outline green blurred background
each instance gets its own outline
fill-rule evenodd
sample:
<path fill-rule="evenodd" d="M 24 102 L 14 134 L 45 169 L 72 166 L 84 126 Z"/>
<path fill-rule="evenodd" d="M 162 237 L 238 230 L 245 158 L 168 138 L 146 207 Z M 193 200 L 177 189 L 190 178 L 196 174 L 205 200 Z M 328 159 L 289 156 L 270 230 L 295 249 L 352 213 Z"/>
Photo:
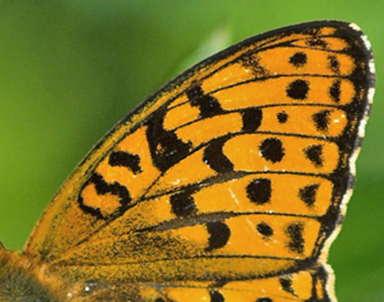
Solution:
<path fill-rule="evenodd" d="M 384 47 L 383 28 L 384 2 L 379 0 L 366 2 L 360 0 L 292 1 L 178 1 L 172 0 L 134 1 L 122 0 L 22 1 L 0 1 L 0 4 L 0 210 L 0 239 L 9 249 L 21 249 L 41 212 L 70 172 L 102 135 L 139 102 L 174 76 L 187 65 L 240 40 L 274 28 L 311 20 L 336 19 L 357 23 L 369 37 L 376 57 L 377 83 L 375 102 L 358 165 L 358 181 L 341 234 L 331 249 L 330 262 L 337 274 L 336 291 L 340 302 L 384 301 L 384 184 L 384 119 L 378 116 L 384 112 L 384 90 L 382 78 Z"/>

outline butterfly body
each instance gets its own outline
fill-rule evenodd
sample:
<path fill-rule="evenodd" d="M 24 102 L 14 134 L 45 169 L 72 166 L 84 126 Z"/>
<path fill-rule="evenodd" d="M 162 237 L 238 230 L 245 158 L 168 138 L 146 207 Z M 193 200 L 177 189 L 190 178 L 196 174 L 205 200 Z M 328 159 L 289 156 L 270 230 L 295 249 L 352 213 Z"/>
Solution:
<path fill-rule="evenodd" d="M 22 301 L 38 302 L 36 301 L 52 302 L 56 302 L 64 301 L 65 293 L 67 293 L 69 288 L 65 286 L 63 280 L 51 274 L 46 274 L 45 271 L 44 265 L 41 266 L 30 258 L 24 255 L 20 255 L 19 253 L 0 250 L 0 301 L 5 302 L 11 301 L 15 302 Z"/>
<path fill-rule="evenodd" d="M 242 42 L 206 60 L 187 71 L 150 97 L 116 125 L 94 148 L 63 186 L 48 207 L 28 240 L 22 255 L 10 257 L 17 263 L 22 257 L 37 269 L 27 270 L 27 276 L 35 276 L 58 301 L 86 301 L 185 302 L 192 301 L 233 302 L 334 301 L 332 272 L 326 263 L 327 250 L 341 223 L 354 181 L 354 166 L 370 108 L 374 84 L 372 55 L 364 36 L 354 25 L 334 21 L 324 21 L 303 24 L 274 31 Z M 0 256 L 6 258 L 9 252 L 4 250 Z"/>

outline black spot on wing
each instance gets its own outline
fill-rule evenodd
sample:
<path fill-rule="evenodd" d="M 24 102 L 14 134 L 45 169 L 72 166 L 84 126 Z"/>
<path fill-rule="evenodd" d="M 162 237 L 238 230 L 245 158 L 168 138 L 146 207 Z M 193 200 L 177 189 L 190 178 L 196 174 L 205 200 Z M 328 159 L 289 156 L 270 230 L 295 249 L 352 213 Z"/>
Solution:
<path fill-rule="evenodd" d="M 264 178 L 256 178 L 249 183 L 246 188 L 246 193 L 249 200 L 257 205 L 262 205 L 267 203 L 270 202 L 271 197 L 272 193 L 271 183 L 270 179 Z"/>
<path fill-rule="evenodd" d="M 301 223 L 291 223 L 287 228 L 285 232 L 289 239 L 290 239 L 287 245 L 288 249 L 293 252 L 296 252 L 300 254 L 303 254 L 304 250 L 304 237 L 303 239 L 304 225 Z"/>
<path fill-rule="evenodd" d="M 196 107 L 199 108 L 200 112 L 200 117 L 203 118 L 211 117 L 220 114 L 224 112 L 218 100 L 208 94 L 205 94 L 201 87 L 199 86 L 194 86 L 186 90 L 186 94 L 190 101 L 191 105 Z"/>
<path fill-rule="evenodd" d="M 307 63 L 307 55 L 303 52 L 296 52 L 295 54 L 290 57 L 289 62 L 290 63 L 296 67 L 299 68 L 303 66 Z"/>
<path fill-rule="evenodd" d="M 274 163 L 279 162 L 281 161 L 285 154 L 285 153 L 282 142 L 277 138 L 270 138 L 263 140 L 259 148 L 260 151 L 263 158 Z"/>
<path fill-rule="evenodd" d="M 241 114 L 242 114 L 243 125 L 242 130 L 245 132 L 249 133 L 253 133 L 258 129 L 261 124 L 262 120 L 262 110 L 257 108 L 248 108 L 243 110 Z"/>
<path fill-rule="evenodd" d="M 257 77 L 263 77 L 267 76 L 270 72 L 260 63 L 260 59 L 255 53 L 249 52 L 251 53 L 245 53 L 241 58 L 241 62 L 244 67 L 251 70 L 254 76 Z"/>
<path fill-rule="evenodd" d="M 141 167 L 140 166 L 140 157 L 137 155 L 131 154 L 127 152 L 119 151 L 115 151 L 117 152 L 112 152 L 109 157 L 109 165 L 114 166 L 120 166 L 125 167 L 129 169 L 135 174 L 141 173 L 142 171 Z"/>
<path fill-rule="evenodd" d="M 193 195 L 193 190 L 189 190 L 187 189 L 179 193 L 172 195 L 171 194 L 170 200 L 172 212 L 179 217 L 184 217 L 189 216 L 197 212 L 197 210 L 195 202 L 192 193 Z"/>
<path fill-rule="evenodd" d="M 303 100 L 307 99 L 308 95 L 309 87 L 309 82 L 305 80 L 299 79 L 297 79 L 289 84 L 286 90 L 287 96 L 295 100 Z"/>
<path fill-rule="evenodd" d="M 220 292 L 215 290 L 212 290 L 209 292 L 210 296 L 210 302 L 224 302 L 225 300 L 223 296 Z"/>
<path fill-rule="evenodd" d="M 313 206 L 316 200 L 316 196 L 319 186 L 319 184 L 312 184 L 299 189 L 299 196 L 302 201 L 308 206 Z"/>
<path fill-rule="evenodd" d="M 271 298 L 267 297 L 261 297 L 263 298 L 259 298 L 255 301 L 258 302 L 273 302 L 273 300 Z"/>
<path fill-rule="evenodd" d="M 270 237 L 274 234 L 273 230 L 267 223 L 263 222 L 261 222 L 256 226 L 256 230 L 262 235 L 266 238 Z"/>
<path fill-rule="evenodd" d="M 330 116 L 330 111 L 328 110 L 325 110 L 321 111 L 312 115 L 312 120 L 314 121 L 316 128 L 320 131 L 324 131 L 328 129 L 330 121 L 329 114 Z"/>
<path fill-rule="evenodd" d="M 324 160 L 322 155 L 323 151 L 323 146 L 321 145 L 313 145 L 309 147 L 305 149 L 304 148 L 304 153 L 307 159 L 309 159 L 316 167 L 320 167 L 323 166 L 323 162 Z"/>
<path fill-rule="evenodd" d="M 286 123 L 288 119 L 288 114 L 284 111 L 282 111 L 278 113 L 277 116 L 278 122 L 281 124 Z"/>
<path fill-rule="evenodd" d="M 282 277 L 280 278 L 279 279 L 280 285 L 281 285 L 283 290 L 295 296 L 297 296 L 297 295 L 294 290 L 292 286 L 292 280 L 290 278 Z"/>
<path fill-rule="evenodd" d="M 329 55 L 331 56 L 328 56 L 329 66 L 330 70 L 337 74 L 340 72 L 340 63 L 337 58 L 337 57 L 333 55 Z"/>
<path fill-rule="evenodd" d="M 228 138 L 219 138 L 214 140 L 208 145 L 204 151 L 203 160 L 209 167 L 219 173 L 223 173 L 233 171 L 234 167 L 233 163 L 224 155 L 223 151 L 223 147 Z"/>
<path fill-rule="evenodd" d="M 148 127 L 146 133 L 150 151 L 153 163 L 161 172 L 164 172 L 189 154 L 191 147 L 191 143 L 185 143 L 178 138 L 176 134 L 172 131 L 168 131 L 164 129 L 163 124 L 165 112 L 163 114 L 159 111 L 154 115 L 152 115 L 150 119 L 146 122 Z"/>
<path fill-rule="evenodd" d="M 333 101 L 336 103 L 340 102 L 341 88 L 341 81 L 339 80 L 335 80 L 331 86 L 329 90 L 329 93 Z"/>
<path fill-rule="evenodd" d="M 214 222 L 210 222 L 206 224 L 208 232 L 210 235 L 208 242 L 208 246 L 205 251 L 212 251 L 212 250 L 220 248 L 226 245 L 229 239 L 230 235 L 230 229 L 225 223 L 218 221 Z"/>

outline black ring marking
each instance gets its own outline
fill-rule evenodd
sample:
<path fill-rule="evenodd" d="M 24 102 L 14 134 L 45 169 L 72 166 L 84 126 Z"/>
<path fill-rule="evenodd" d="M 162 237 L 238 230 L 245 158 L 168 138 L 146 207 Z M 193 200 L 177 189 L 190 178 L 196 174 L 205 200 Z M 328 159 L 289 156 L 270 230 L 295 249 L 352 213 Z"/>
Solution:
<path fill-rule="evenodd" d="M 122 205 L 110 216 L 121 216 L 128 208 L 130 204 L 131 198 L 128 189 L 115 181 L 113 184 L 108 184 L 101 175 L 97 174 L 98 173 L 93 173 L 91 177 L 85 184 L 80 192 L 78 196 L 78 200 L 80 208 L 85 212 L 95 216 L 100 219 L 105 219 L 110 217 L 104 217 L 100 209 L 88 206 L 85 204 L 81 194 L 84 188 L 92 183 L 95 187 L 97 194 L 102 195 L 112 194 L 119 197 L 119 203 Z"/>

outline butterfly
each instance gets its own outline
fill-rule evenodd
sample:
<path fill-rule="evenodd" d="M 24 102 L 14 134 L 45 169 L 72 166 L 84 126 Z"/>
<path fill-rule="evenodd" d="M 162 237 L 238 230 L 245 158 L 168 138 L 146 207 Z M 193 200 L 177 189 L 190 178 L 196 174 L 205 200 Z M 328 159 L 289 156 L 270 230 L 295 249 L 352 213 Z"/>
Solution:
<path fill-rule="evenodd" d="M 374 86 L 374 64 L 369 42 L 356 25 L 335 21 L 317 21 L 282 28 L 243 41 L 201 62 L 174 79 L 139 105 L 102 138 L 71 175 L 45 210 L 21 253 L 9 251 L 0 246 L 0 301 L 78 302 L 83 301 L 185 302 L 235 302 L 336 301 L 333 291 L 334 276 L 326 260 L 329 247 L 339 230 L 354 183 L 355 165 L 372 101 Z"/>

